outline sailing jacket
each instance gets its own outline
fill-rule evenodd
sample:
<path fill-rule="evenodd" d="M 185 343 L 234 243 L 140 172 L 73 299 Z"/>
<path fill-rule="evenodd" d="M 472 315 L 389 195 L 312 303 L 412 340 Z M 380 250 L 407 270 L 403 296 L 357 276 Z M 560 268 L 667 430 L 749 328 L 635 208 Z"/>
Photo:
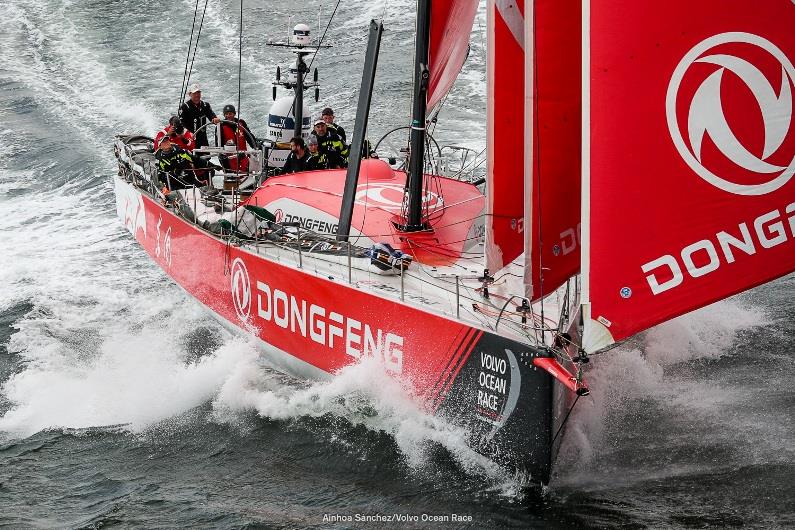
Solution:
<path fill-rule="evenodd" d="M 310 157 L 308 151 L 305 151 L 304 156 L 300 157 L 296 156 L 295 152 L 291 152 L 288 156 L 282 169 L 282 173 L 292 173 L 299 172 L 308 170 L 307 163 Z"/>
<path fill-rule="evenodd" d="M 181 148 L 191 152 L 195 146 L 195 140 L 193 135 L 189 130 L 185 130 L 182 135 L 174 135 L 169 137 L 171 141 Z M 156 152 L 159 149 L 160 143 L 163 137 L 169 135 L 168 127 L 167 127 L 157 133 L 154 143 L 154 148 Z"/>
<path fill-rule="evenodd" d="M 187 177 L 182 174 L 186 169 L 192 169 L 194 160 L 192 155 L 179 147 L 174 146 L 168 151 L 162 150 L 158 150 L 155 155 L 158 162 L 159 178 L 165 183 L 169 184 L 169 188 L 174 189 L 178 189 L 185 186 L 180 184 L 189 182 L 193 183 L 195 179 L 192 171 Z M 180 182 L 175 181 L 175 179 L 170 177 L 176 177 Z"/>
<path fill-rule="evenodd" d="M 238 130 L 237 125 L 226 123 L 220 123 L 221 141 L 221 145 L 235 145 L 237 149 L 243 151 L 248 148 L 247 141 L 244 134 L 237 135 Z M 242 154 L 237 155 L 220 155 L 220 160 L 225 169 L 238 172 L 247 172 L 249 167 L 249 160 L 248 155 Z M 236 118 L 233 120 L 244 129 L 250 132 L 247 124 L 243 119 Z"/>
<path fill-rule="evenodd" d="M 327 129 L 326 135 L 321 136 L 317 135 L 315 131 L 311 133 L 317 137 L 319 153 L 325 156 L 328 168 L 333 169 L 347 167 L 347 160 L 349 149 L 345 144 L 337 133 L 331 130 Z"/>
<path fill-rule="evenodd" d="M 208 146 L 209 145 L 205 128 L 196 133 L 197 130 L 213 119 L 217 117 L 211 108 L 210 104 L 202 100 L 197 107 L 189 98 L 181 106 L 179 110 L 179 116 L 185 128 L 189 131 L 195 134 L 195 143 L 196 147 Z"/>
<path fill-rule="evenodd" d="M 321 170 L 328 169 L 328 166 L 325 155 L 321 154 L 322 153 L 313 154 L 309 151 L 309 157 L 306 163 L 306 170 L 308 171 Z"/>
<path fill-rule="evenodd" d="M 239 148 L 242 150 L 246 149 L 245 141 L 245 136 L 241 142 L 239 139 L 236 140 L 237 125 L 226 123 L 221 123 L 221 144 L 225 146 L 230 139 L 237 142 Z M 233 120 L 244 129 L 250 132 L 250 130 L 245 120 L 236 118 Z"/>

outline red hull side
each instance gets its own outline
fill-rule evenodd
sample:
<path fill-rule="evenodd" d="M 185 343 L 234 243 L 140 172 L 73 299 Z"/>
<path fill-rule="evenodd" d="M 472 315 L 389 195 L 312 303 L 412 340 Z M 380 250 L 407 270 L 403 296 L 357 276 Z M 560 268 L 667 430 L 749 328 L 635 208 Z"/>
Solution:
<path fill-rule="evenodd" d="M 121 218 L 145 250 L 177 283 L 223 319 L 262 340 L 271 350 L 280 349 L 288 361 L 280 366 L 305 378 L 331 374 L 367 355 L 379 358 L 387 369 L 408 384 L 424 407 L 468 428 L 472 447 L 509 466 L 528 471 L 536 480 L 547 481 L 550 467 L 552 412 L 552 380 L 542 371 L 532 370 L 533 348 L 459 322 L 350 286 L 337 278 L 347 278 L 347 271 L 342 269 L 337 277 L 320 277 L 312 270 L 289 267 L 245 249 L 226 245 L 120 179 L 116 180 L 117 206 Z"/>

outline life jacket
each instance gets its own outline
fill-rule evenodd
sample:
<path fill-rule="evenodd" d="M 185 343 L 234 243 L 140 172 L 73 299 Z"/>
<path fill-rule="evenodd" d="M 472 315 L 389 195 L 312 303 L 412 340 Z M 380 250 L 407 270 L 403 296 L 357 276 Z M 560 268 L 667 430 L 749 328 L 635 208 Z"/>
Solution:
<path fill-rule="evenodd" d="M 235 145 L 236 149 L 240 151 L 246 151 L 249 147 L 246 138 L 244 134 L 238 134 L 238 128 L 226 123 L 219 123 L 220 128 L 221 144 L 224 148 L 228 145 Z M 226 169 L 233 172 L 240 172 L 244 173 L 248 172 L 249 166 L 249 156 L 241 153 L 240 155 L 222 155 Z M 247 123 L 243 120 L 238 119 L 237 122 L 248 131 Z"/>

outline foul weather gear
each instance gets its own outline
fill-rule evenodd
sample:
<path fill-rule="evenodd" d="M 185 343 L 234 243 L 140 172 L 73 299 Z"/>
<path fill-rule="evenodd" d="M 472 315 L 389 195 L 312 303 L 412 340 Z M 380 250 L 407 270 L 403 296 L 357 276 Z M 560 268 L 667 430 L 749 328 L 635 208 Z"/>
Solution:
<path fill-rule="evenodd" d="M 242 127 L 239 131 L 237 125 L 222 122 L 220 125 L 221 141 L 221 146 L 234 145 L 238 151 L 244 151 L 248 149 L 246 137 L 242 129 L 249 131 L 247 123 L 243 119 L 235 118 L 234 121 Z M 249 164 L 249 160 L 248 155 L 241 154 L 235 155 L 222 155 L 219 157 L 222 165 L 226 170 L 236 172 L 248 172 Z"/>
<path fill-rule="evenodd" d="M 316 131 L 312 131 L 312 135 L 316 136 L 318 144 L 319 153 L 326 156 L 328 168 L 332 169 L 343 168 L 347 167 L 347 159 L 349 151 L 349 147 L 343 142 L 338 134 L 328 129 L 324 136 L 317 135 Z"/>
<path fill-rule="evenodd" d="M 185 150 L 192 151 L 195 146 L 195 140 L 193 135 L 190 131 L 184 130 L 182 134 L 172 134 L 168 131 L 169 127 L 166 128 L 158 132 L 155 137 L 154 146 L 155 152 L 159 149 L 161 141 L 165 136 L 169 136 L 170 141 Z"/>
<path fill-rule="evenodd" d="M 203 184 L 197 178 L 195 174 L 194 167 L 196 159 L 193 155 L 176 146 L 172 146 L 169 150 L 162 149 L 156 152 L 155 156 L 158 162 L 159 177 L 162 182 L 168 185 L 169 189 L 182 189 L 190 185 Z"/>
<path fill-rule="evenodd" d="M 179 115 L 181 120 L 186 129 L 195 134 L 195 144 L 197 148 L 210 145 L 207 138 L 206 127 L 197 133 L 197 130 L 204 126 L 207 122 L 217 118 L 209 103 L 201 100 L 197 106 L 189 98 L 180 106 Z"/>
<path fill-rule="evenodd" d="M 295 152 L 291 152 L 288 156 L 282 169 L 282 173 L 292 173 L 306 171 L 307 169 L 307 163 L 309 159 L 309 153 L 305 151 L 303 156 L 298 156 Z"/>

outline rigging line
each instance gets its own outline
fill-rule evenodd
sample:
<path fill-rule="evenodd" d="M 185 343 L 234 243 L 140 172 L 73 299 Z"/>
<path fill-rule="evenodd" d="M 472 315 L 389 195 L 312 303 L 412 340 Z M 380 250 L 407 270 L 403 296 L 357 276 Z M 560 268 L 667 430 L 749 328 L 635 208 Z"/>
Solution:
<path fill-rule="evenodd" d="M 190 78 L 195 60 L 196 54 L 198 49 L 198 45 L 203 26 L 203 22 L 205 17 L 208 3 L 209 0 L 205 0 L 203 11 L 199 27 L 194 45 L 193 54 L 187 76 L 186 83 L 186 92 L 183 96 L 183 98 L 187 96 L 187 88 L 190 82 Z"/>
<path fill-rule="evenodd" d="M 308 66 L 310 70 L 324 39 L 325 39 L 327 32 L 334 17 L 340 4 L 341 0 L 337 0 L 337 1 L 328 22 L 323 34 L 318 42 L 318 45 L 312 57 Z"/>
<path fill-rule="evenodd" d="M 178 112 L 182 103 L 186 89 L 186 82 L 188 70 L 188 66 L 190 58 L 191 50 L 193 46 L 193 37 L 195 30 L 195 24 L 200 0 L 196 0 L 193 18 L 191 34 L 190 35 L 188 51 L 187 52 L 182 84 L 179 101 L 177 107 Z"/>
<path fill-rule="evenodd" d="M 533 66 L 532 70 L 533 76 L 533 125 L 535 136 L 535 141 L 533 144 L 533 151 L 529 156 L 533 156 L 534 168 L 538 173 L 538 212 L 537 216 L 539 237 L 538 246 L 539 296 L 541 302 L 540 309 L 541 318 L 544 319 L 543 258 L 543 254 L 542 193 L 541 165 L 540 156 L 541 151 L 540 146 L 540 132 L 538 116 L 538 92 L 537 51 L 537 43 L 533 42 Z M 533 36 L 534 42 L 537 32 L 535 11 L 534 9 L 532 14 Z M 535 183 L 535 176 L 531 174 L 531 182 Z M 534 155 L 538 152 L 538 156 Z M 532 284 L 532 276 L 530 280 Z"/>
<path fill-rule="evenodd" d="M 577 395 L 574 402 L 568 411 L 561 425 L 552 440 L 551 445 L 554 445 L 555 441 L 562 430 L 565 426 L 568 420 L 570 415 L 578 401 L 581 395 Z"/>
<path fill-rule="evenodd" d="M 328 30 L 331 24 L 340 4 L 341 0 L 337 0 L 326 27 L 321 37 L 318 42 L 309 64 L 307 67 L 307 74 L 311 69 L 315 59 L 326 36 Z M 290 109 L 294 116 L 295 106 L 295 98 L 293 98 L 293 102 Z M 298 61 L 302 63 L 302 60 Z"/>
<path fill-rule="evenodd" d="M 238 124 L 241 116 L 241 105 L 242 83 L 242 49 L 243 27 L 243 0 L 240 0 L 240 11 L 239 34 L 239 52 L 238 75 L 238 89 L 237 112 Z M 239 132 L 236 126 L 236 133 Z M 237 140 L 234 141 L 237 145 Z"/>

